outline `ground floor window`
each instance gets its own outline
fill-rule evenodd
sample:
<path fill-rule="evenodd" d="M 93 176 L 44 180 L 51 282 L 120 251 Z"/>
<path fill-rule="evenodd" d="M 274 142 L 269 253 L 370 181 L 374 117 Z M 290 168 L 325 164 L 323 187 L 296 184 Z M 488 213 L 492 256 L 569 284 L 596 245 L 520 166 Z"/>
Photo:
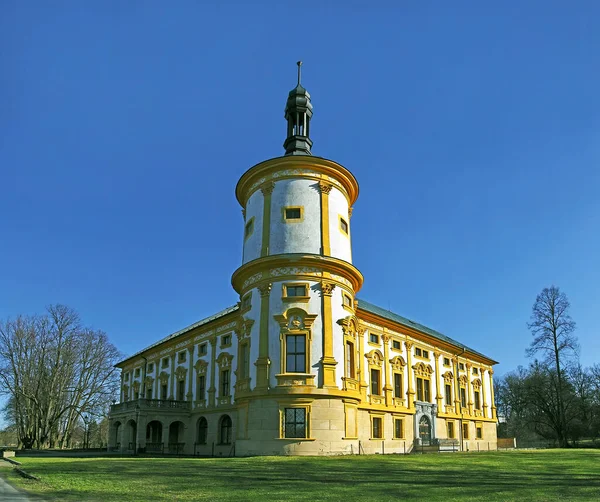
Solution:
<path fill-rule="evenodd" d="M 383 438 L 383 419 L 380 417 L 372 417 L 372 438 L 376 439 L 380 439 Z"/>
<path fill-rule="evenodd" d="M 482 424 L 477 424 L 476 427 L 476 438 L 479 439 L 483 439 L 483 431 Z"/>
<path fill-rule="evenodd" d="M 202 417 L 198 420 L 197 440 L 197 444 L 206 444 L 207 442 L 207 438 L 208 424 L 206 418 Z"/>
<path fill-rule="evenodd" d="M 394 438 L 396 439 L 400 439 L 404 438 L 404 420 L 401 418 L 395 418 L 394 421 Z"/>
<path fill-rule="evenodd" d="M 469 427 L 468 423 L 463 423 L 462 427 L 463 435 L 463 439 L 468 439 L 469 437 Z"/>
<path fill-rule="evenodd" d="M 167 399 L 167 384 L 162 384 L 161 386 L 161 390 L 160 399 L 165 400 Z"/>
<path fill-rule="evenodd" d="M 231 444 L 232 430 L 232 423 L 231 418 L 227 415 L 223 415 L 220 420 L 220 431 L 219 444 Z"/>
<path fill-rule="evenodd" d="M 285 408 L 284 413 L 284 419 L 283 430 L 285 438 L 305 438 L 307 429 L 306 424 L 306 408 Z"/>
<path fill-rule="evenodd" d="M 447 422 L 447 437 L 450 439 L 454 439 L 455 437 L 455 435 L 454 422 Z"/>

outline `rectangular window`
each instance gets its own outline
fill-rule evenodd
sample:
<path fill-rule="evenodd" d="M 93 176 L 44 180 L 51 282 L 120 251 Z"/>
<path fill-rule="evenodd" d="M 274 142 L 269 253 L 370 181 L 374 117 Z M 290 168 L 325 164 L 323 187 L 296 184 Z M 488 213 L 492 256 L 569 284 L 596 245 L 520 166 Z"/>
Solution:
<path fill-rule="evenodd" d="M 480 410 L 481 406 L 480 399 L 480 394 L 478 390 L 474 391 L 474 405 L 475 409 Z"/>
<path fill-rule="evenodd" d="M 401 350 L 401 342 L 397 340 L 393 340 L 392 343 L 392 348 L 395 350 Z"/>
<path fill-rule="evenodd" d="M 375 344 L 379 344 L 379 337 L 377 334 L 371 333 L 370 332 L 369 338 L 369 342 Z"/>
<path fill-rule="evenodd" d="M 380 381 L 380 370 L 376 369 L 371 369 L 370 373 L 371 377 L 371 395 L 380 395 L 380 388 L 381 390 Z"/>
<path fill-rule="evenodd" d="M 428 359 L 429 357 L 429 351 L 425 350 L 423 350 L 422 353 L 422 357 Z"/>
<path fill-rule="evenodd" d="M 200 356 L 208 354 L 207 353 L 207 343 L 203 343 L 198 346 L 198 353 Z"/>
<path fill-rule="evenodd" d="M 245 379 L 249 377 L 249 346 L 246 342 L 240 346 L 240 379 Z"/>
<path fill-rule="evenodd" d="M 161 392 L 160 399 L 165 400 L 167 399 L 167 388 L 168 390 L 167 384 L 162 384 L 161 387 Z"/>
<path fill-rule="evenodd" d="M 180 379 L 177 383 L 177 400 L 182 401 L 186 400 L 185 399 L 185 381 Z"/>
<path fill-rule="evenodd" d="M 343 305 L 347 307 L 352 308 L 352 299 L 349 295 L 345 294 L 343 294 Z"/>
<path fill-rule="evenodd" d="M 307 297 L 307 285 L 285 285 L 285 297 L 289 298 L 296 297 Z"/>
<path fill-rule="evenodd" d="M 306 373 L 306 335 L 286 335 L 286 373 Z"/>
<path fill-rule="evenodd" d="M 445 404 L 449 406 L 453 405 L 452 404 L 452 388 L 451 384 L 445 384 Z"/>
<path fill-rule="evenodd" d="M 462 371 L 466 370 L 465 369 L 464 363 L 459 363 L 459 369 Z"/>
<path fill-rule="evenodd" d="M 483 430 L 481 425 L 477 425 L 476 428 L 476 438 L 479 439 L 483 439 Z"/>
<path fill-rule="evenodd" d="M 244 309 L 249 309 L 251 306 L 252 293 L 247 293 L 242 299 L 241 304 L 241 308 Z"/>
<path fill-rule="evenodd" d="M 162 368 L 167 368 L 169 365 L 169 359 L 170 358 L 166 357 L 162 359 Z"/>
<path fill-rule="evenodd" d="M 152 398 L 152 389 L 150 388 L 149 387 L 146 391 L 146 399 L 151 400 Z"/>
<path fill-rule="evenodd" d="M 244 235 L 246 240 L 253 232 L 254 228 L 254 217 L 253 217 L 246 223 L 245 227 L 245 231 Z"/>
<path fill-rule="evenodd" d="M 124 376 L 124 381 L 129 381 L 129 373 L 125 373 Z"/>
<path fill-rule="evenodd" d="M 186 360 L 186 351 L 183 351 L 178 353 L 178 363 L 184 363 Z"/>
<path fill-rule="evenodd" d="M 232 338 L 230 334 L 226 334 L 228 335 L 223 335 L 221 338 L 221 347 L 226 347 L 231 345 Z"/>
<path fill-rule="evenodd" d="M 479 373 L 479 372 L 478 368 L 474 367 L 472 370 L 472 374 L 474 375 L 478 375 Z"/>
<path fill-rule="evenodd" d="M 137 392 L 134 392 L 134 400 L 138 400 L 139 398 L 139 391 L 135 391 Z"/>
<path fill-rule="evenodd" d="M 447 422 L 447 435 L 449 439 L 454 439 L 455 437 L 455 435 L 454 422 Z"/>
<path fill-rule="evenodd" d="M 346 378 L 355 378 L 354 350 L 354 344 L 348 340 L 345 345 L 346 351 Z"/>
<path fill-rule="evenodd" d="M 284 209 L 285 220 L 298 220 L 302 219 L 302 208 L 300 207 L 289 207 Z"/>
<path fill-rule="evenodd" d="M 152 363 L 148 363 L 147 367 L 147 371 L 148 373 L 152 373 L 154 370 L 154 364 Z"/>
<path fill-rule="evenodd" d="M 139 377 L 140 375 L 140 368 L 136 368 L 135 371 L 135 377 Z"/>
<path fill-rule="evenodd" d="M 221 397 L 226 397 L 230 395 L 230 374 L 229 370 L 222 370 L 221 373 Z"/>
<path fill-rule="evenodd" d="M 201 400 L 205 399 L 206 385 L 206 379 L 205 375 L 199 375 L 198 378 L 197 383 L 196 396 L 197 400 Z"/>
<path fill-rule="evenodd" d="M 415 356 L 420 357 L 422 357 L 422 349 L 417 347 L 415 349 Z"/>
<path fill-rule="evenodd" d="M 463 387 L 461 387 L 460 390 L 460 397 L 462 409 L 467 407 L 466 398 L 466 389 Z"/>
<path fill-rule="evenodd" d="M 468 439 L 469 437 L 469 428 L 468 423 L 463 423 L 462 429 L 463 433 L 463 439 Z"/>
<path fill-rule="evenodd" d="M 425 401 L 427 402 L 431 402 L 430 387 L 430 380 L 425 379 L 424 381 Z"/>
<path fill-rule="evenodd" d="M 306 408 L 286 408 L 284 411 L 284 438 L 306 438 L 307 429 L 306 424 Z"/>
<path fill-rule="evenodd" d="M 450 359 L 446 357 L 444 357 L 443 360 L 443 365 L 446 366 L 450 366 Z"/>
<path fill-rule="evenodd" d="M 382 418 L 378 417 L 373 417 L 372 420 L 372 438 L 376 439 L 380 439 L 383 438 Z"/>
<path fill-rule="evenodd" d="M 342 218 L 340 218 L 340 229 L 346 234 L 348 234 L 348 223 Z"/>
<path fill-rule="evenodd" d="M 417 400 L 421 401 L 430 402 L 430 381 L 426 379 L 421 378 L 417 378 Z"/>
<path fill-rule="evenodd" d="M 398 398 L 402 398 L 403 393 L 402 376 L 401 374 L 395 372 L 394 377 L 394 397 Z"/>
<path fill-rule="evenodd" d="M 395 418 L 394 421 L 394 438 L 396 439 L 400 439 L 404 438 L 404 420 L 400 418 Z"/>

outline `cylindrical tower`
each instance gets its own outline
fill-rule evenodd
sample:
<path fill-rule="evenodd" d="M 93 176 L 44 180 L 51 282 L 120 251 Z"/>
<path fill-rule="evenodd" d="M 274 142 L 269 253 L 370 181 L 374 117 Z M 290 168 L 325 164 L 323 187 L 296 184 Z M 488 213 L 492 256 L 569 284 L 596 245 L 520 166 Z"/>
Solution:
<path fill-rule="evenodd" d="M 288 123 L 285 155 L 262 162 L 249 169 L 238 182 L 235 192 L 244 216 L 244 240 L 242 264 L 232 275 L 233 288 L 239 293 L 244 325 L 248 325 L 249 355 L 248 382 L 241 382 L 241 387 L 255 398 L 259 396 L 292 395 L 299 399 L 304 395 L 343 396 L 344 361 L 346 357 L 343 326 L 344 320 L 355 315 L 355 295 L 362 285 L 363 276 L 352 264 L 350 219 L 353 205 L 358 195 L 358 183 L 352 174 L 340 164 L 311 154 L 310 123 L 312 112 L 310 96 L 300 83 L 300 63 L 298 63 L 298 85 L 289 94 L 284 115 Z M 243 400 L 244 394 L 235 391 Z"/>

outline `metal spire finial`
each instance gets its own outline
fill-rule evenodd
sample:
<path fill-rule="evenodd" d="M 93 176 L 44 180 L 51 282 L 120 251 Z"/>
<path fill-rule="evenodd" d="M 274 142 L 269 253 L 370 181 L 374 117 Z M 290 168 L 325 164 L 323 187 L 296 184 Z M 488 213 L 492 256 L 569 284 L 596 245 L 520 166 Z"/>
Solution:
<path fill-rule="evenodd" d="M 300 85 L 301 81 L 301 69 L 302 61 L 298 61 L 297 63 L 298 69 L 298 85 Z"/>

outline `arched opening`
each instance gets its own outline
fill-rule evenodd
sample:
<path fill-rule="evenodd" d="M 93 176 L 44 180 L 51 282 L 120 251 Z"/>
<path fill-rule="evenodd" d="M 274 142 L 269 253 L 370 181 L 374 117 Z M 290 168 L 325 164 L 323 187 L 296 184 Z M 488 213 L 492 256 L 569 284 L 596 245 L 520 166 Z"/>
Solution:
<path fill-rule="evenodd" d="M 223 415 L 220 419 L 219 424 L 219 444 L 231 444 L 232 432 L 232 422 L 231 418 L 227 415 Z"/>
<path fill-rule="evenodd" d="M 185 445 L 184 438 L 184 431 L 185 427 L 182 421 L 176 421 L 171 423 L 169 427 L 169 453 L 182 453 Z"/>
<path fill-rule="evenodd" d="M 128 450 L 135 450 L 136 446 L 137 428 L 137 423 L 133 420 L 129 420 L 126 425 L 125 432 L 126 437 L 125 437 L 123 442 L 126 443 Z"/>
<path fill-rule="evenodd" d="M 157 420 L 153 420 L 147 424 L 146 431 L 146 451 L 151 452 L 162 452 L 163 446 L 163 441 L 162 436 L 163 426 L 161 422 Z"/>
<path fill-rule="evenodd" d="M 431 422 L 427 416 L 422 416 L 419 421 L 419 436 L 421 440 L 421 445 L 429 445 L 431 442 Z"/>
<path fill-rule="evenodd" d="M 120 421 L 116 421 L 113 425 L 111 443 L 114 450 L 120 450 L 121 445 L 121 441 L 122 425 Z"/>
<path fill-rule="evenodd" d="M 196 443 L 202 445 L 206 444 L 207 442 L 208 423 L 205 417 L 200 417 L 197 422 L 197 434 Z"/>

